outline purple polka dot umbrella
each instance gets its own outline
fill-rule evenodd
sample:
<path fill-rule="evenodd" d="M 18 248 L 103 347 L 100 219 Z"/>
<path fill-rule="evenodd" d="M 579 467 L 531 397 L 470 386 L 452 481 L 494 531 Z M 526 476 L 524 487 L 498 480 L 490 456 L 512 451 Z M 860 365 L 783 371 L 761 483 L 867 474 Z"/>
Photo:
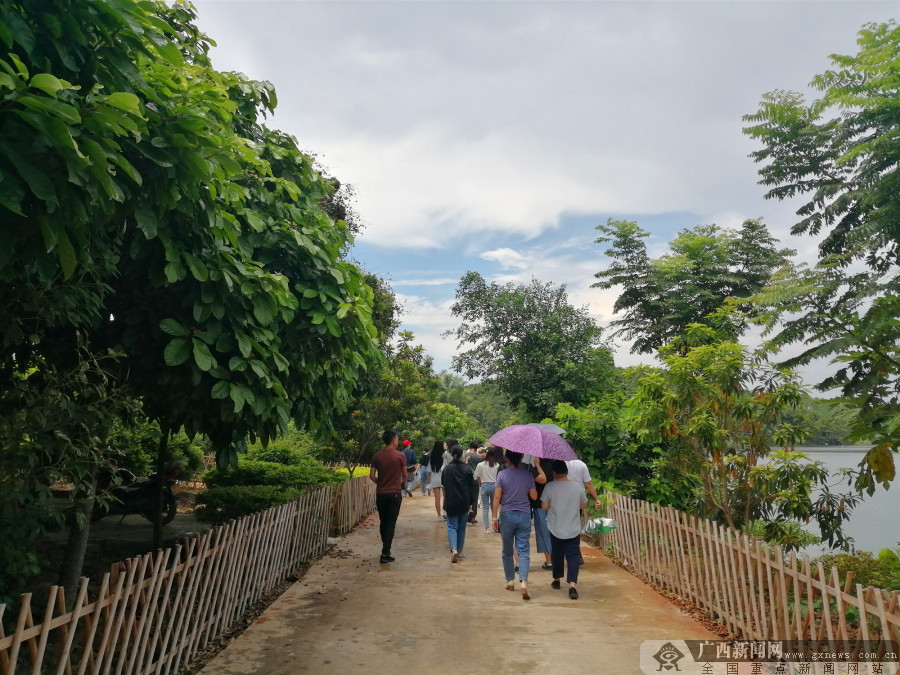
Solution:
<path fill-rule="evenodd" d="M 571 447 L 557 434 L 544 428 L 528 425 L 512 425 L 502 429 L 493 435 L 489 440 L 492 445 L 524 454 L 529 454 L 542 459 L 568 461 L 578 459 Z"/>

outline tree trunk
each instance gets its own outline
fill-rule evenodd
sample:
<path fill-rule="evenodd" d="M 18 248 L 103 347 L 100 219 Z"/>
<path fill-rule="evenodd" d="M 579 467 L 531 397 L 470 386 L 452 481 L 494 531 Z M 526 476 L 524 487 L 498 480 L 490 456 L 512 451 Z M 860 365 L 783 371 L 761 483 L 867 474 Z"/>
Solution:
<path fill-rule="evenodd" d="M 156 467 L 156 471 L 158 482 L 158 488 L 154 498 L 153 548 L 158 549 L 162 547 L 162 521 L 163 497 L 166 465 L 168 461 L 168 453 L 169 427 L 167 424 L 160 423 L 161 434 L 158 449 Z"/>
<path fill-rule="evenodd" d="M 91 498 L 77 501 L 68 517 L 68 537 L 60 569 L 57 583 L 64 588 L 67 608 L 72 608 L 77 590 L 83 567 L 91 526 L 91 514 L 95 499 Z M 83 525 L 79 526 L 79 520 L 83 520 Z"/>

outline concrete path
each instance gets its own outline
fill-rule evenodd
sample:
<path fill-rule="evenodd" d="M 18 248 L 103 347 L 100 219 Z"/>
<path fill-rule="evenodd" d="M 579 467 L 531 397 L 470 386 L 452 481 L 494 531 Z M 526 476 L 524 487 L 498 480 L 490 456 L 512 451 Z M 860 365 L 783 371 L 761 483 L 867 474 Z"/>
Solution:
<path fill-rule="evenodd" d="M 639 673 L 639 649 L 643 640 L 717 639 L 715 635 L 594 549 L 583 545 L 585 564 L 581 567 L 578 600 L 569 600 L 566 590 L 551 590 L 551 572 L 539 569 L 544 557 L 533 553 L 528 580 L 532 599 L 525 602 L 518 592 L 505 591 L 498 534 L 485 534 L 480 511 L 478 524 L 468 527 L 465 548 L 466 559 L 451 564 L 445 524 L 437 522 L 432 497 L 404 498 L 393 548 L 395 563 L 379 564 L 378 516 L 373 514 L 350 534 L 342 539 L 248 629 L 203 669 L 212 675 L 254 673 L 270 675 L 304 673 L 466 673 L 538 673 L 542 675 L 589 672 L 622 674 Z"/>

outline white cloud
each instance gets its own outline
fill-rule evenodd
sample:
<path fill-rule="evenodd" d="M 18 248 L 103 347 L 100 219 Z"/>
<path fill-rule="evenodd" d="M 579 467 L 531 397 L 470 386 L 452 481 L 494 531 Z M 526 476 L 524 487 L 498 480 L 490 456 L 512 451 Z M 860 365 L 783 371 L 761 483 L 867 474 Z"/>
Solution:
<path fill-rule="evenodd" d="M 300 138 L 301 145 L 319 153 L 334 173 L 357 189 L 359 210 L 367 226 L 362 236 L 372 244 L 413 249 L 441 247 L 468 236 L 493 231 L 533 236 L 557 224 L 563 212 L 762 211 L 754 166 L 746 156 L 753 146 L 741 133 L 741 115 L 754 111 L 761 93 L 777 87 L 801 88 L 827 64 L 827 53 L 852 50 L 855 31 L 862 22 L 897 12 L 889 3 L 840 2 L 642 3 L 199 3 L 202 26 L 206 21 L 221 46 L 212 52 L 217 66 L 242 69 L 276 83 L 281 101 L 275 123 Z"/>
<path fill-rule="evenodd" d="M 366 226 L 358 240 L 376 251 L 368 262 L 375 269 L 403 270 L 406 278 L 393 285 L 419 289 L 421 295 L 408 295 L 404 325 L 412 328 L 439 365 L 455 347 L 439 333 L 453 326 L 449 299 L 437 296 L 449 286 L 462 257 L 483 258 L 482 272 L 499 281 L 566 283 L 572 304 L 587 305 L 601 323 L 610 321 L 616 292 L 589 288 L 603 259 L 586 260 L 587 241 L 574 242 L 561 225 L 567 214 L 689 213 L 727 228 L 761 215 L 783 246 L 797 248 L 803 261 L 815 258 L 815 240 L 790 237 L 796 204 L 767 201 L 750 154 L 756 145 L 741 133 L 743 115 L 756 111 L 762 93 L 778 88 L 804 90 L 812 77 L 829 66 L 828 53 L 855 53 L 855 34 L 863 23 L 898 17 L 897 1 L 587 2 L 229 2 L 198 0 L 199 25 L 219 43 L 211 55 L 217 68 L 238 70 L 276 84 L 280 103 L 273 125 L 297 136 L 300 147 L 316 153 L 333 174 L 357 190 L 357 210 Z M 655 257 L 672 237 L 670 232 L 653 231 L 647 249 Z M 529 249 L 528 240 L 556 229 L 557 243 Z M 400 249 L 405 258 L 399 262 L 390 256 Z"/>
<path fill-rule="evenodd" d="M 438 286 L 451 284 L 455 284 L 459 281 L 457 278 L 445 277 L 446 278 L 424 279 L 409 279 L 391 280 L 390 284 L 395 287 L 398 286 Z"/>
<path fill-rule="evenodd" d="M 523 270 L 528 269 L 530 264 L 526 257 L 519 252 L 509 248 L 501 248 L 482 253 L 481 256 L 484 260 L 496 262 L 504 269 L 510 269 Z"/>
<path fill-rule="evenodd" d="M 434 358 L 436 370 L 449 369 L 450 360 L 456 352 L 456 344 L 453 338 L 443 337 L 442 332 L 456 327 L 457 323 L 449 310 L 454 300 L 431 301 L 419 296 L 397 293 L 397 298 L 403 306 L 403 329 L 410 330 L 415 334 L 415 343 L 426 345 L 428 354 Z"/>

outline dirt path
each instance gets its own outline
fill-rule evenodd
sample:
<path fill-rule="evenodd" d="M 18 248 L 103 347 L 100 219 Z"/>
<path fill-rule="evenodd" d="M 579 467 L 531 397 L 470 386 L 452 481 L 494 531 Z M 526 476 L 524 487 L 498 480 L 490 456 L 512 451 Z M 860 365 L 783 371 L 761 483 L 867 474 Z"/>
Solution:
<path fill-rule="evenodd" d="M 716 639 L 715 635 L 594 549 L 583 547 L 585 561 L 579 576 L 580 599 L 571 601 L 564 590 L 550 589 L 551 573 L 540 569 L 542 558 L 533 553 L 529 577 L 532 600 L 525 602 L 518 593 L 505 591 L 498 534 L 485 534 L 482 522 L 468 528 L 465 548 L 466 560 L 451 564 L 444 523 L 436 522 L 432 498 L 418 495 L 403 502 L 393 549 L 396 563 L 379 564 L 380 545 L 377 514 L 371 516 L 312 567 L 302 580 L 290 588 L 244 633 L 208 664 L 203 672 L 211 675 L 248 673 L 283 674 L 306 673 L 542 673 L 640 673 L 639 648 L 642 640 Z"/>

